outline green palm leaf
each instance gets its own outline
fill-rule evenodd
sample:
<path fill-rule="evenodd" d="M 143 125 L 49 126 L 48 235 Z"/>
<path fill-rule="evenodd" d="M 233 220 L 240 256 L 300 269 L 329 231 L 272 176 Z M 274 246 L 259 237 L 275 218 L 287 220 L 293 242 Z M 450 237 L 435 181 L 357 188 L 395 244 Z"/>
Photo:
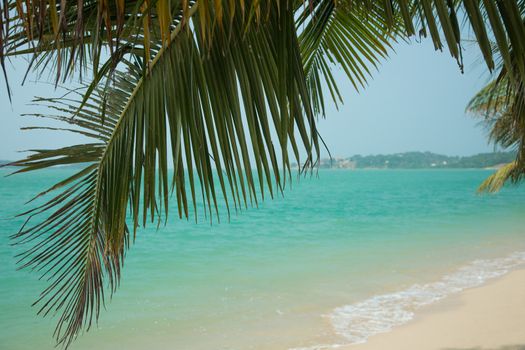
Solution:
<path fill-rule="evenodd" d="M 403 26 L 399 16 L 390 18 L 384 11 L 382 5 L 378 2 L 372 3 L 365 13 L 355 9 L 348 8 L 331 0 L 311 1 L 311 7 L 301 7 L 296 26 L 301 29 L 300 37 L 301 49 L 308 84 L 316 112 L 324 114 L 324 108 L 325 104 L 321 87 L 325 84 L 335 104 L 342 103 L 342 98 L 331 70 L 334 65 L 341 67 L 356 90 L 364 88 L 367 80 L 371 75 L 370 67 L 377 69 L 379 62 L 387 56 L 387 49 L 391 48 L 390 41 L 394 39 L 396 32 Z"/>
<path fill-rule="evenodd" d="M 25 213 L 29 222 L 16 236 L 17 243 L 31 245 L 21 257 L 22 265 L 41 271 L 50 283 L 37 302 L 43 314 L 60 312 L 56 334 L 58 342 L 67 346 L 84 326 L 89 326 L 98 313 L 104 298 L 104 285 L 107 278 L 112 292 L 116 286 L 130 233 L 148 221 L 167 217 L 170 192 L 176 197 L 180 216 L 188 216 L 191 202 L 196 213 L 196 189 L 200 187 L 210 215 L 217 210 L 217 191 L 221 193 L 229 207 L 247 206 L 249 201 L 258 202 L 260 193 L 281 191 L 291 167 L 287 149 L 293 150 L 299 163 L 299 147 L 306 150 L 305 165 L 311 165 L 316 161 L 317 135 L 306 86 L 292 14 L 278 16 L 275 10 L 265 24 L 246 30 L 239 15 L 229 25 L 228 31 L 213 31 L 214 39 L 210 46 L 200 31 L 200 15 L 191 7 L 193 25 L 173 30 L 168 45 L 151 43 L 155 59 L 145 64 L 141 56 L 131 55 L 129 60 L 123 60 L 114 72 L 85 98 L 83 94 L 71 99 L 41 99 L 59 114 L 52 116 L 70 124 L 74 131 L 95 137 L 98 142 L 73 146 L 57 150 L 40 150 L 26 159 L 10 164 L 22 167 L 18 172 L 31 171 L 55 165 L 87 163 L 84 169 L 44 193 L 60 192 L 43 204 Z M 126 224 L 126 209 L 129 204 L 131 229 Z M 168 172 L 169 152 L 171 152 L 173 175 Z"/>
<path fill-rule="evenodd" d="M 516 162 L 511 162 L 504 165 L 482 182 L 478 189 L 479 192 L 496 192 L 500 190 L 510 178 L 514 177 L 518 171 Z"/>
<path fill-rule="evenodd" d="M 486 180 L 480 187 L 480 191 L 496 192 L 507 182 L 519 182 L 525 175 L 525 84 L 521 82 L 513 82 L 507 73 L 506 69 L 502 68 L 499 75 L 472 98 L 467 107 L 468 112 L 481 119 L 488 131 L 489 141 L 504 148 L 517 149 L 517 156 L 515 161 L 504 166 Z"/>
<path fill-rule="evenodd" d="M 302 23 L 308 23 L 315 19 L 316 34 L 309 41 L 321 38 L 318 34 L 326 32 L 340 32 L 332 46 L 332 54 L 339 51 L 342 45 L 355 35 L 350 36 L 342 29 L 348 29 L 348 20 L 357 17 L 363 22 L 371 22 L 363 34 L 379 24 L 385 29 L 398 31 L 400 23 L 406 36 L 414 35 L 418 26 L 421 34 L 429 33 L 437 50 L 443 47 L 442 35 L 451 55 L 461 63 L 460 14 L 464 14 L 466 21 L 474 33 L 489 69 L 494 69 L 493 54 L 489 38 L 494 37 L 505 64 L 509 70 L 511 63 L 510 54 L 511 48 L 519 67 L 517 74 L 525 77 L 525 45 L 522 40 L 525 35 L 525 27 L 521 15 L 523 0 L 500 1 L 496 0 L 343 0 L 276 1 L 275 7 L 270 1 L 215 1 L 203 1 L 199 9 L 201 35 L 208 41 L 213 40 L 212 32 L 221 27 L 238 14 L 246 24 L 264 22 L 273 5 L 277 12 L 293 11 Z M 115 61 L 118 61 L 118 50 L 121 45 L 144 46 L 143 57 L 150 57 L 148 45 L 151 38 L 167 38 L 174 27 L 171 19 L 182 16 L 187 19 L 192 0 L 93 1 L 59 2 L 55 0 L 22 2 L 14 0 L 4 2 L 7 11 L 1 11 L 0 55 L 2 60 L 8 55 L 25 54 L 35 52 L 35 65 L 45 67 L 44 62 L 56 64 L 58 76 L 62 70 L 64 77 L 91 59 L 96 70 L 104 48 L 108 48 Z M 344 61 L 349 65 L 347 56 Z"/>
<path fill-rule="evenodd" d="M 489 141 L 504 148 L 514 148 L 518 153 L 515 161 L 503 166 L 485 180 L 480 186 L 479 192 L 498 192 L 507 182 L 518 183 L 525 177 L 525 80 L 522 74 L 523 66 L 522 58 L 514 52 L 520 51 L 519 46 L 512 45 L 509 50 L 501 49 L 501 45 L 492 44 L 498 66 L 498 75 L 472 98 L 467 107 L 467 111 L 481 119 L 489 133 Z M 525 22 L 525 1 L 519 1 L 516 6 L 518 21 Z"/>
<path fill-rule="evenodd" d="M 197 196 L 203 196 L 208 216 L 217 215 L 218 194 L 225 198 L 227 209 L 243 207 L 283 189 L 291 170 L 289 153 L 303 166 L 314 166 L 319 149 L 314 114 L 325 112 L 322 85 L 326 84 L 334 100 L 340 102 L 340 95 L 330 68 L 338 64 L 357 89 L 364 86 L 373 68 L 387 53 L 390 43 L 394 38 L 429 32 L 437 50 L 446 45 L 461 66 L 461 43 L 458 14 L 463 12 L 474 32 L 489 69 L 494 69 L 494 52 L 488 38 L 494 37 L 512 85 L 524 79 L 525 47 L 521 41 L 524 27 L 517 1 L 476 0 L 286 1 L 128 1 L 90 1 L 62 2 L 50 1 L 20 1 L 8 1 L 0 15 L 0 60 L 12 55 L 32 55 L 32 67 L 40 71 L 51 68 L 59 80 L 91 68 L 93 81 L 80 95 L 71 94 L 71 99 L 42 99 L 72 131 L 94 138 L 95 142 L 51 150 L 38 150 L 26 159 L 13 163 L 23 172 L 59 165 L 85 163 L 85 168 L 40 194 L 48 200 L 26 212 L 29 221 L 16 236 L 17 243 L 30 245 L 20 258 L 23 265 L 40 271 L 50 283 L 38 302 L 42 314 L 60 314 L 55 335 L 59 342 L 67 346 L 81 330 L 97 318 L 107 282 L 111 293 L 117 285 L 124 256 L 132 232 L 149 221 L 166 219 L 171 193 L 176 197 L 179 216 L 183 217 L 197 211 Z M 109 52 L 107 61 L 101 65 L 105 49 Z M 300 160 L 301 147 L 307 155 Z M 170 160 L 173 173 L 168 172 Z"/>

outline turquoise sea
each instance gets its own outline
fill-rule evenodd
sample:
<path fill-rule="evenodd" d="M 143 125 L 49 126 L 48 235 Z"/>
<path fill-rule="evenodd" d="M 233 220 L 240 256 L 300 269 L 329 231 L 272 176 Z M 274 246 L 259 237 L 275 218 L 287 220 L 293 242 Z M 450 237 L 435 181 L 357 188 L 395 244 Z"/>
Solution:
<path fill-rule="evenodd" d="M 525 263 L 525 187 L 510 187 L 495 195 L 476 195 L 476 187 L 491 172 L 487 170 L 412 170 L 364 171 L 327 170 L 295 182 L 284 195 L 232 216 L 213 223 L 201 217 L 198 223 L 176 219 L 176 206 L 171 207 L 171 219 L 157 230 L 155 225 L 139 231 L 136 241 L 128 252 L 120 287 L 101 314 L 98 325 L 79 337 L 70 349 L 188 349 L 329 349 L 341 344 L 363 342 L 370 336 L 409 321 L 419 308 L 461 290 L 479 285 Z M 32 195 L 67 175 L 72 169 L 56 169 L 6 178 L 4 168 L 0 173 L 0 349 L 54 349 L 52 335 L 56 319 L 36 316 L 36 309 L 30 306 L 44 285 L 35 272 L 17 271 L 14 256 L 21 248 L 11 246 L 8 237 L 18 230 L 23 220 L 12 218 Z"/>

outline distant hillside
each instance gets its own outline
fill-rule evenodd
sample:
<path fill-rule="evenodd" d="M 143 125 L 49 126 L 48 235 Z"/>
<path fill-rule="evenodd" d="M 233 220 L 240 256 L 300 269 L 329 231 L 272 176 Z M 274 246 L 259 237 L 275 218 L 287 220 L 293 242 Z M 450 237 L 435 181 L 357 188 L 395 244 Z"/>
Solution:
<path fill-rule="evenodd" d="M 452 156 L 448 156 L 427 152 L 406 152 L 388 155 L 374 155 L 366 156 L 356 155 L 348 158 L 322 159 L 320 165 L 321 168 L 336 168 L 359 169 L 367 168 L 384 169 L 415 169 L 438 168 L 492 168 L 511 161 L 515 159 L 516 154 L 513 152 L 506 152 L 484 153 L 466 157 Z"/>

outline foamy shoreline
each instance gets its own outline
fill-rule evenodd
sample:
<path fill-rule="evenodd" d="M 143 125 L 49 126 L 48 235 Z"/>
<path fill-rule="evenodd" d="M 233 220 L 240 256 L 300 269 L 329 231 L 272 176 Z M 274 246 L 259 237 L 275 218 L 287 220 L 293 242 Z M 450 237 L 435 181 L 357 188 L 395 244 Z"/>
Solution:
<path fill-rule="evenodd" d="M 521 269 L 510 272 L 502 277 L 476 288 L 469 289 L 421 309 L 413 320 L 404 325 L 395 328 L 391 331 L 370 337 L 366 343 L 340 347 L 340 349 L 355 350 L 377 350 L 381 349 L 402 350 L 520 350 L 525 349 L 525 269 Z"/>
<path fill-rule="evenodd" d="M 332 344 L 322 344 L 301 348 L 311 350 L 340 349 L 372 350 L 377 349 L 412 349 L 412 344 L 414 350 L 437 349 L 485 350 L 488 345 L 495 342 L 504 346 L 517 344 L 524 347 L 515 348 L 520 350 L 525 349 L 525 252 L 520 251 L 501 258 L 476 260 L 432 283 L 418 284 L 397 292 L 373 296 L 358 303 L 338 307 L 328 316 L 335 331 L 343 340 Z M 513 317 L 493 317 L 497 312 L 513 309 Z M 493 342 L 478 341 L 478 333 L 483 333 L 486 339 Z M 443 319 L 440 324 L 434 317 L 434 313 Z M 506 342 L 508 336 L 519 343 Z M 460 348 L 465 343 L 471 344 L 469 348 Z M 515 350 L 514 346 L 500 350 Z M 512 338 L 514 333 L 521 336 Z M 448 343 L 452 338 L 457 341 Z M 465 340 L 470 339 L 470 343 Z"/>

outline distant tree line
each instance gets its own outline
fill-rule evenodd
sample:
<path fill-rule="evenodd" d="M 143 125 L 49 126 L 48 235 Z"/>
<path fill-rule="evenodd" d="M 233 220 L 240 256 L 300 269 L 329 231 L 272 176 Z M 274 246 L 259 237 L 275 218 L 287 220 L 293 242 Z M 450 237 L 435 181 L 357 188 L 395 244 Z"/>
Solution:
<path fill-rule="evenodd" d="M 322 159 L 320 163 L 320 168 L 363 168 L 408 169 L 443 168 L 493 168 L 510 162 L 514 160 L 516 156 L 516 152 L 505 152 L 483 153 L 470 156 L 449 156 L 428 152 L 407 152 L 385 155 L 381 154 L 364 156 L 358 155 L 346 158 L 326 159 Z"/>

